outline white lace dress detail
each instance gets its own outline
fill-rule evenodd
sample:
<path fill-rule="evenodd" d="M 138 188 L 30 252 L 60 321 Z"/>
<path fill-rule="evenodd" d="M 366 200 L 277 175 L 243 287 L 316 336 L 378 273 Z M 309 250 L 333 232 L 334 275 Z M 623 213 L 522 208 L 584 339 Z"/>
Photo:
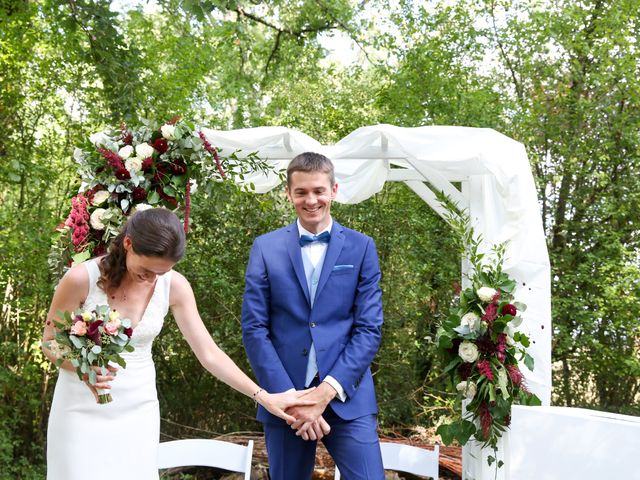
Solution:
<path fill-rule="evenodd" d="M 152 296 L 140 321 L 133 330 L 132 341 L 135 351 L 122 354 L 128 365 L 118 371 L 111 390 L 113 401 L 105 405 L 97 404 L 91 392 L 75 373 L 61 369 L 57 381 L 49 419 L 47 435 L 47 480 L 113 480 L 158 480 L 157 449 L 159 438 L 160 421 L 155 379 L 155 369 L 151 354 L 153 341 L 160 332 L 169 307 L 170 282 L 172 271 L 158 277 Z M 97 284 L 99 277 L 99 269 L 95 259 L 84 263 L 89 273 L 90 285 L 84 308 L 92 308 L 98 305 L 108 304 L 108 297 Z"/>

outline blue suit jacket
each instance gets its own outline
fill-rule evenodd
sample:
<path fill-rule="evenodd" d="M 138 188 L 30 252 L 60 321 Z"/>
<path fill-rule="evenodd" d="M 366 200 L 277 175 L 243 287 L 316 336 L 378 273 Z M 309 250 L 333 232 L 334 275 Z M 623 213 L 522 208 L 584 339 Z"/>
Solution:
<path fill-rule="evenodd" d="M 346 420 L 377 412 L 377 407 L 370 365 L 379 347 L 383 317 L 379 281 L 381 276 L 375 246 L 372 239 L 358 232 L 343 227 L 334 220 L 331 235 L 317 289 L 313 308 L 311 308 L 296 223 L 258 237 L 253 244 L 246 273 L 246 282 L 242 312 L 243 341 L 250 362 L 260 385 L 268 391 L 275 393 L 291 389 L 302 390 L 304 386 L 309 351 L 312 341 L 316 350 L 319 375 L 321 379 L 330 374 L 343 386 L 347 397 L 346 403 L 334 398 L 331 405 L 336 414 Z M 258 419 L 262 421 L 281 421 L 259 406 Z"/>

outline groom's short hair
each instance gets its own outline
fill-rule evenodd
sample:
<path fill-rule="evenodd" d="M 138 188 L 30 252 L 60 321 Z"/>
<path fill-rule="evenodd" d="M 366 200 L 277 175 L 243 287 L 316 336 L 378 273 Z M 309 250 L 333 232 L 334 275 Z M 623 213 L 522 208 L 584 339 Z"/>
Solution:
<path fill-rule="evenodd" d="M 294 172 L 322 172 L 328 174 L 330 178 L 331 186 L 335 185 L 335 179 L 334 166 L 331 160 L 327 157 L 321 154 L 313 152 L 304 152 L 293 158 L 289 164 L 287 170 L 287 186 L 290 186 L 291 176 Z"/>

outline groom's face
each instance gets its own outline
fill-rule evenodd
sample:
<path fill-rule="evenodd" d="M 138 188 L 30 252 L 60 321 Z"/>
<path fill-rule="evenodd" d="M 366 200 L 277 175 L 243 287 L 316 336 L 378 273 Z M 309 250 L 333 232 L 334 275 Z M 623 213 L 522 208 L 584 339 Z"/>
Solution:
<path fill-rule="evenodd" d="M 335 197 L 338 187 L 337 183 L 332 186 L 329 174 L 322 172 L 304 172 L 296 171 L 291 174 L 289 184 L 286 190 L 288 198 L 293 204 L 301 224 L 304 228 L 312 233 L 317 233 L 327 227 L 330 221 L 330 212 L 331 202 Z"/>

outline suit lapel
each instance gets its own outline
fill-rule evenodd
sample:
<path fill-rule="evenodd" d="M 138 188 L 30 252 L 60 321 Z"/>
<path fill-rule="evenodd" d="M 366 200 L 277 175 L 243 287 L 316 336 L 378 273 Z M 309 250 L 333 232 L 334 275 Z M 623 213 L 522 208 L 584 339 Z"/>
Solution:
<path fill-rule="evenodd" d="M 328 245 L 318 285 L 315 296 L 316 300 L 317 299 L 333 269 L 343 247 L 345 239 L 343 232 L 343 227 L 334 220 L 331 232 L 331 239 Z"/>
<path fill-rule="evenodd" d="M 287 227 L 287 248 L 295 273 L 309 305 L 310 305 L 310 297 L 302 260 L 301 250 L 299 242 L 299 234 L 296 221 Z"/>

